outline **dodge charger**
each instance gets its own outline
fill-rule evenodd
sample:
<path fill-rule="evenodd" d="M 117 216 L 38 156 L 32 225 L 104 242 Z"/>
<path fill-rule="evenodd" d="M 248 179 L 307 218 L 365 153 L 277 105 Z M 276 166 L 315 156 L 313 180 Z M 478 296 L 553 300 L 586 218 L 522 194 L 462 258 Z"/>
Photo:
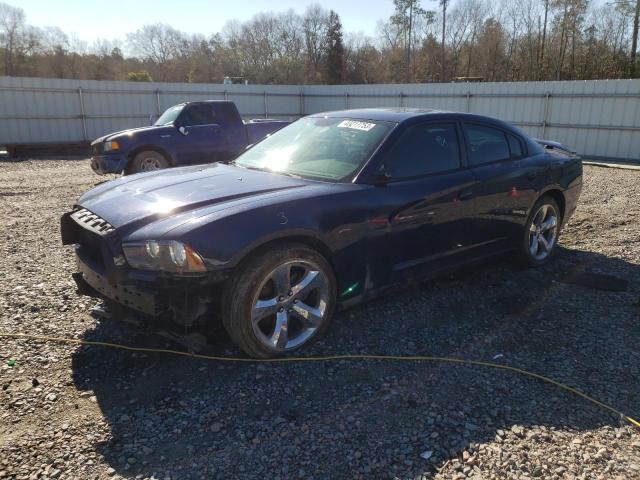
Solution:
<path fill-rule="evenodd" d="M 185 329 L 199 329 L 220 318 L 233 341 L 251 357 L 262 358 L 278 356 L 310 344 L 326 330 L 335 311 L 369 299 L 395 285 L 420 280 L 468 263 L 511 252 L 532 268 L 547 263 L 556 247 L 560 231 L 576 208 L 582 182 L 581 158 L 559 143 L 533 139 L 508 123 L 479 115 L 419 109 L 362 109 L 320 113 L 302 118 L 251 147 L 229 164 L 209 164 L 135 174 L 104 183 L 84 194 L 61 220 L 63 244 L 74 245 L 78 269 L 73 275 L 79 292 L 114 302 L 152 322 L 176 324 Z"/>

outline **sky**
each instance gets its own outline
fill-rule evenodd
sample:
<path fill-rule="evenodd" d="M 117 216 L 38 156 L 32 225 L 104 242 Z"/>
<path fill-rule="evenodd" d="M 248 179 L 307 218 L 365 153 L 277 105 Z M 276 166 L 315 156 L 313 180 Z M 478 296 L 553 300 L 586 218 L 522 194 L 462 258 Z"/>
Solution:
<path fill-rule="evenodd" d="M 361 32 L 367 35 L 374 35 L 377 20 L 388 18 L 393 12 L 393 0 L 205 0 L 100 0 L 0 0 L 25 11 L 27 23 L 37 26 L 58 26 L 68 35 L 75 34 L 78 38 L 91 44 L 96 38 L 125 40 L 127 33 L 134 31 L 144 24 L 162 22 L 187 33 L 201 33 L 207 35 L 220 31 L 228 20 L 247 20 L 260 11 L 283 11 L 291 8 L 302 13 L 309 4 L 318 3 L 326 9 L 333 9 L 341 16 L 344 32 Z M 432 9 L 436 8 L 437 1 L 424 1 L 423 6 Z"/>

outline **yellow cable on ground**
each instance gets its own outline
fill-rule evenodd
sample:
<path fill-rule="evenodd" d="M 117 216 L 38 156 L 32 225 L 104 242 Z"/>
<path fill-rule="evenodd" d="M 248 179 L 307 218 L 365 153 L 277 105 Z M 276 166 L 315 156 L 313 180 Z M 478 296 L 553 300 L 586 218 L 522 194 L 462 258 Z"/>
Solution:
<path fill-rule="evenodd" d="M 266 363 L 313 362 L 344 360 L 373 360 L 396 361 L 421 361 L 442 362 L 487 367 L 506 370 L 537 379 L 565 390 L 617 415 L 635 427 L 640 428 L 640 422 L 628 416 L 611 406 L 599 401 L 576 389 L 545 376 L 515 367 L 490 362 L 449 357 L 423 356 L 404 356 L 357 354 L 336 355 L 309 357 L 287 357 L 268 359 L 258 359 L 235 357 L 227 357 L 199 354 L 174 350 L 127 346 L 113 343 L 105 342 L 18 333 L 0 333 L 0 337 L 45 341 L 82 345 L 100 346 L 137 352 L 174 354 L 199 359 L 221 361 L 225 362 Z"/>

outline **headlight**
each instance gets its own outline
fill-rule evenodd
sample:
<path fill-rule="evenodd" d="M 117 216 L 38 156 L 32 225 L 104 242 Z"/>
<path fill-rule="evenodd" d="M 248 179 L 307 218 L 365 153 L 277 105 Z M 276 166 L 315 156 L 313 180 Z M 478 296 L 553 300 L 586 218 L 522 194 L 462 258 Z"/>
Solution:
<path fill-rule="evenodd" d="M 192 249 L 187 245 L 177 241 L 162 241 L 150 240 L 140 243 L 135 243 L 123 244 L 123 250 L 128 263 L 134 268 L 146 270 L 178 272 L 178 273 L 201 272 L 207 271 L 202 258 Z"/>
<path fill-rule="evenodd" d="M 120 147 L 118 142 L 116 141 L 108 141 L 104 143 L 104 151 L 106 152 L 110 151 L 119 150 Z"/>

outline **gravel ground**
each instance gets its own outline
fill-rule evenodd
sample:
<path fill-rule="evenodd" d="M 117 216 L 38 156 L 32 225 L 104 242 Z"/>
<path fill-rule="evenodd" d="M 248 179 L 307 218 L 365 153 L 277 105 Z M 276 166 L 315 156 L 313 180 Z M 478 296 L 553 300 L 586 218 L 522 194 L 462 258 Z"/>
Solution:
<path fill-rule="evenodd" d="M 293 364 L 225 364 L 157 354 L 140 354 L 97 347 L 81 347 L 4 338 L 0 340 L 0 478 L 243 478 L 400 478 L 472 478 L 619 479 L 640 478 L 640 433 L 608 412 L 552 386 L 505 371 L 438 363 L 360 361 Z M 449 356 L 500 362 L 550 376 L 640 419 L 639 351 L 640 325 L 640 172 L 585 166 L 585 184 L 580 206 L 563 234 L 557 258 L 542 269 L 524 270 L 505 259 L 424 284 L 414 285 L 363 306 L 340 313 L 326 337 L 304 354 L 377 353 Z M 76 295 L 70 275 L 74 268 L 71 249 L 60 246 L 58 220 L 80 194 L 98 182 L 86 161 L 48 161 L 0 164 L 0 330 L 118 342 L 141 346 L 177 348 L 164 339 L 90 312 L 99 303 Z M 616 293 L 570 283 L 581 272 L 606 273 L 629 281 L 628 291 Z M 222 332 L 211 349 L 222 355 L 240 355 Z"/>

